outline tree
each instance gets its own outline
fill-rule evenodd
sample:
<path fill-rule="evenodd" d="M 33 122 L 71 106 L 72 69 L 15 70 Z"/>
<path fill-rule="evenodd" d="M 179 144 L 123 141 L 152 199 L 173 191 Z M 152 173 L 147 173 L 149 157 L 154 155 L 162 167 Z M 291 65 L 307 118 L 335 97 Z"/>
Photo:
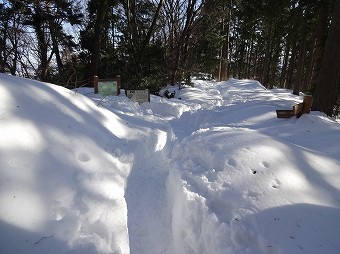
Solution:
<path fill-rule="evenodd" d="M 332 19 L 326 42 L 325 49 L 322 59 L 321 67 L 319 75 L 318 82 L 314 95 L 313 109 L 322 111 L 331 117 L 334 113 L 334 111 L 340 92 L 340 26 L 340 0 L 336 0 L 333 11 Z"/>
<path fill-rule="evenodd" d="M 223 1 L 222 12 L 226 14 L 222 17 L 221 24 L 221 42 L 219 58 L 220 58 L 218 76 L 218 80 L 220 81 L 227 80 L 228 76 L 228 72 L 229 50 L 229 42 L 230 26 L 232 11 L 231 13 L 232 0 L 228 0 L 230 1 Z"/>
<path fill-rule="evenodd" d="M 0 17 L 1 36 L 0 43 L 0 68 L 1 72 L 8 71 L 13 75 L 18 74 L 18 67 L 20 64 L 23 47 L 24 27 L 23 22 L 25 17 L 24 14 L 25 6 L 23 3 L 14 1 L 9 1 L 5 4 L 0 4 L 0 8 L 1 12 Z"/>
<path fill-rule="evenodd" d="M 293 90 L 293 94 L 298 95 L 299 95 L 300 90 L 302 82 L 303 76 L 304 63 L 306 54 L 307 33 L 305 32 L 307 27 L 307 24 L 306 15 L 303 14 L 308 10 L 304 10 L 304 6 L 299 5 L 300 12 L 299 10 L 299 12 L 298 23 L 303 25 L 299 25 L 301 30 L 299 34 L 301 35 L 297 45 L 298 45 L 298 57 L 297 61 L 296 74 L 294 82 Z"/>
<path fill-rule="evenodd" d="M 315 30 L 313 34 L 313 46 L 310 53 L 310 69 L 307 73 L 305 86 L 306 90 L 310 89 L 312 93 L 315 91 L 316 86 L 318 82 L 318 77 L 319 75 L 324 48 L 327 37 L 328 23 L 328 17 L 331 11 L 329 7 L 333 1 L 318 1 L 317 6 L 316 4 L 317 10 L 317 23 L 315 27 Z"/>
<path fill-rule="evenodd" d="M 197 29 L 199 24 L 203 21 L 204 14 L 202 13 L 204 1 L 192 0 L 187 1 L 177 0 L 167 0 L 165 3 L 164 13 L 163 14 L 168 21 L 163 28 L 166 39 L 167 51 L 167 56 L 169 68 L 168 70 L 171 84 L 180 81 L 190 73 L 190 66 L 188 66 L 188 60 L 190 57 L 190 50 L 193 45 L 194 39 L 194 34 Z"/>
<path fill-rule="evenodd" d="M 50 80 L 53 75 L 63 75 L 63 64 L 62 55 L 72 50 L 75 46 L 72 40 L 72 36 L 66 33 L 64 28 L 65 24 L 75 25 L 80 23 L 81 18 L 80 7 L 77 5 L 78 1 L 64 0 L 48 1 L 50 0 L 39 1 L 19 0 L 7 0 L 0 4 L 1 12 L 1 16 L 0 25 L 1 29 L 0 52 L 0 68 L 4 71 L 9 71 L 13 75 L 19 74 L 32 77 L 35 76 L 42 80 Z M 58 69 L 54 70 L 51 65 L 52 62 L 56 62 Z"/>
<path fill-rule="evenodd" d="M 100 56 L 100 45 L 103 37 L 104 27 L 104 21 L 106 18 L 108 11 L 108 1 L 106 0 L 98 0 L 100 1 L 95 1 L 95 4 L 97 4 L 97 11 L 95 17 L 95 21 L 93 39 L 93 43 L 91 59 L 90 76 L 91 79 L 94 75 L 98 75 L 98 67 Z"/>
<path fill-rule="evenodd" d="M 157 5 L 150 1 L 143 1 L 127 0 L 125 6 L 125 10 L 127 21 L 127 28 L 125 31 L 128 42 L 130 54 L 128 69 L 132 72 L 133 78 L 130 83 L 130 86 L 137 87 L 142 85 L 142 80 L 146 75 L 147 63 L 145 66 L 143 59 L 148 51 L 149 45 L 151 39 L 154 35 L 157 25 L 158 20 L 165 0 L 159 0 Z"/>

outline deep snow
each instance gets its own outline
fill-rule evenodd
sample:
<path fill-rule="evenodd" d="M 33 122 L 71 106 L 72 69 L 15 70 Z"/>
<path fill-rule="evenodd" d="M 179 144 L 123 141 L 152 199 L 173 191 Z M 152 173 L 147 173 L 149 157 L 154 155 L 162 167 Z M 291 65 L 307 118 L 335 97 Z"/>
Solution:
<path fill-rule="evenodd" d="M 277 119 L 275 109 L 290 109 L 294 104 L 302 101 L 302 96 L 293 96 L 290 91 L 281 89 L 266 90 L 258 81 L 230 79 L 226 82 L 194 80 L 195 86 L 176 91 L 176 100 L 151 96 L 151 102 L 140 105 L 127 99 L 124 95 L 103 98 L 92 93 L 92 89 L 82 88 L 72 91 L 50 84 L 0 74 L 0 254 L 15 253 L 135 253 L 139 254 L 222 253 L 234 254 L 293 253 L 340 253 L 340 124 L 317 111 L 299 118 Z"/>

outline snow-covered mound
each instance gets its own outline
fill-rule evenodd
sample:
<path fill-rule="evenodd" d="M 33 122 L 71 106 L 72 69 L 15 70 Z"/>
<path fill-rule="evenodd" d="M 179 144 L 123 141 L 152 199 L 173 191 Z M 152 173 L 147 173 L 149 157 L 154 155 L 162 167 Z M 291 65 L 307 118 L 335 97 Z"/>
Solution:
<path fill-rule="evenodd" d="M 222 254 L 256 253 L 338 253 L 340 246 L 340 125 L 319 112 L 304 115 L 300 118 L 277 119 L 275 109 L 288 109 L 303 99 L 281 89 L 267 90 L 257 81 L 231 79 L 227 82 L 195 81 L 195 87 L 173 88 L 177 98 L 169 99 L 152 96 L 151 102 L 140 105 L 127 99 L 124 95 L 104 98 L 85 88 L 72 91 L 50 84 L 0 74 L 0 253 L 112 253 L 165 254 L 210 253 Z"/>

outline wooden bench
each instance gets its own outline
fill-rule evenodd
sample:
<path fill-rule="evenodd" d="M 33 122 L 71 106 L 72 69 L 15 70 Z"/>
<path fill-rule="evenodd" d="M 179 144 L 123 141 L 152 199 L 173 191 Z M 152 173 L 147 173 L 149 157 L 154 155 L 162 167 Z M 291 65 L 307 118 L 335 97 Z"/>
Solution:
<path fill-rule="evenodd" d="M 289 118 L 293 116 L 295 116 L 298 118 L 302 115 L 306 113 L 310 113 L 311 108 L 313 100 L 313 97 L 309 95 L 305 95 L 302 103 L 296 104 L 294 105 L 292 110 L 276 110 L 277 116 L 279 118 Z"/>

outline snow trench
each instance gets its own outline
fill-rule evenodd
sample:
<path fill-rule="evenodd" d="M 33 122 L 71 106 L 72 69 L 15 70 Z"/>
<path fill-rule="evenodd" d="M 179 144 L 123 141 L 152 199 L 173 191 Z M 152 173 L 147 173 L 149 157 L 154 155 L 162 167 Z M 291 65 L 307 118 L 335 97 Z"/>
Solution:
<path fill-rule="evenodd" d="M 130 253 L 145 253 L 156 254 L 161 253 L 174 254 L 225 253 L 233 246 L 229 222 L 234 218 L 231 213 L 223 224 L 210 207 L 204 195 L 200 195 L 201 186 L 194 190 L 194 186 L 186 181 L 186 169 L 188 165 L 182 165 L 185 158 L 181 158 L 181 146 L 185 145 L 185 141 L 179 141 L 169 123 L 163 123 L 145 131 L 145 135 L 140 137 L 139 144 L 136 144 L 133 162 L 126 184 L 125 193 L 125 198 L 127 205 L 127 221 Z M 215 203 L 218 208 L 221 204 L 230 214 L 232 207 L 227 207 L 222 203 Z"/>
<path fill-rule="evenodd" d="M 125 195 L 127 206 L 127 221 L 130 253 L 148 253 L 152 254 L 165 253 L 169 254 L 176 253 L 182 254 L 215 253 L 225 253 L 230 243 L 225 239 L 230 239 L 230 226 L 226 223 L 221 223 L 213 211 L 208 208 L 205 198 L 199 195 L 199 190 L 192 191 L 181 175 L 181 165 L 177 163 L 178 157 L 174 151 L 180 144 L 169 125 L 147 130 L 144 136 L 140 138 L 140 144 L 136 145 L 136 149 L 131 170 L 126 182 Z"/>
<path fill-rule="evenodd" d="M 141 143 L 136 149 L 134 161 L 127 180 L 125 191 L 125 198 L 127 205 L 127 212 L 128 230 L 130 246 L 130 253 L 173 253 L 171 250 L 172 243 L 171 226 L 171 209 L 169 206 L 166 182 L 170 168 L 170 162 L 168 157 L 170 144 L 172 143 L 173 135 L 170 130 L 149 129 L 145 136 L 141 138 Z"/>

